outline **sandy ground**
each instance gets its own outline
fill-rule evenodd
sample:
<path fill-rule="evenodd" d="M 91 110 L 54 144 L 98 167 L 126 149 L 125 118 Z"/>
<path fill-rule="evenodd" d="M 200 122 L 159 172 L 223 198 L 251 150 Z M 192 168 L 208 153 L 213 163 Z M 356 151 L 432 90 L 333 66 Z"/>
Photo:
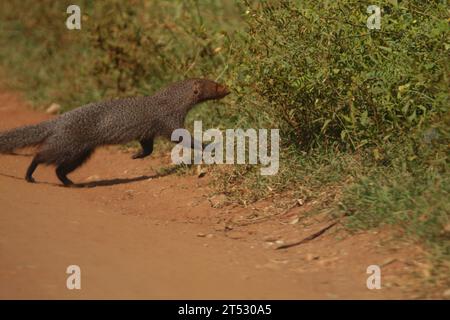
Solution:
<path fill-rule="evenodd" d="M 87 164 L 70 176 L 75 182 L 88 183 L 86 188 L 64 188 L 60 186 L 52 167 L 39 167 L 35 175 L 37 184 L 29 184 L 23 178 L 31 157 L 31 151 L 25 151 L 20 155 L 0 155 L 0 298 L 39 299 L 119 298 L 130 299 L 282 299 L 349 299 L 384 299 L 417 297 L 416 280 L 417 264 L 422 259 L 419 249 L 396 241 L 388 231 L 363 232 L 349 235 L 338 224 L 311 241 L 282 250 L 275 250 L 278 245 L 297 241 L 316 233 L 333 222 L 327 216 L 307 218 L 308 206 L 299 207 L 258 223 L 237 223 L 252 216 L 254 208 L 212 207 L 207 177 L 170 175 L 155 177 L 155 169 L 170 164 L 167 155 L 138 160 L 130 159 L 131 154 L 115 146 L 99 149 Z M 41 121 L 50 116 L 30 110 L 17 94 L 0 91 L 0 130 Z M 382 289 L 370 291 L 366 285 L 366 268 L 374 264 L 382 267 Z M 77 264 L 81 269 L 81 290 L 68 290 L 66 286 L 66 267 Z"/>

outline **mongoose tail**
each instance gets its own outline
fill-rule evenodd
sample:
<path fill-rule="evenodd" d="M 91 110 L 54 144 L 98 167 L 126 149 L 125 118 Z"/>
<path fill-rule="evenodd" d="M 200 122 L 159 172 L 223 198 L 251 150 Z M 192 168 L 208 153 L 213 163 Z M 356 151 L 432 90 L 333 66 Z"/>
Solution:
<path fill-rule="evenodd" d="M 205 79 L 188 79 L 173 84 L 156 92 L 153 96 L 133 97 L 93 103 L 77 108 L 54 119 L 35 125 L 18 128 L 0 134 L 0 153 L 7 153 L 31 145 L 39 145 L 39 148 L 28 169 L 25 178 L 29 182 L 34 182 L 33 173 L 40 164 L 56 165 L 56 176 L 67 187 L 74 183 L 66 176 L 75 170 L 88 160 L 98 146 L 120 144 L 138 140 L 142 147 L 141 151 L 133 156 L 134 159 L 147 157 L 153 152 L 153 140 L 159 136 L 170 139 L 173 131 L 184 127 L 184 121 L 187 114 L 192 107 L 204 101 L 223 98 L 230 93 L 226 87 L 213 81 Z"/>
<path fill-rule="evenodd" d="M 51 135 L 51 128 L 50 121 L 48 121 L 33 125 L 25 126 L 13 129 L 0 133 L 0 153 L 11 153 L 17 149 L 24 148 L 30 146 L 35 146 L 41 144 L 47 137 Z"/>

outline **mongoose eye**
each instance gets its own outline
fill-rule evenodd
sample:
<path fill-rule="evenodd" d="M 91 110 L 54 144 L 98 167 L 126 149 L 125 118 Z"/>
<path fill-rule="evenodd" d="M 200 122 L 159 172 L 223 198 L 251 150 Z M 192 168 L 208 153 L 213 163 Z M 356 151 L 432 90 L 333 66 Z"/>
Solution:
<path fill-rule="evenodd" d="M 196 88 L 194 91 L 195 96 L 196 95 L 200 94 L 199 93 L 199 92 Z"/>

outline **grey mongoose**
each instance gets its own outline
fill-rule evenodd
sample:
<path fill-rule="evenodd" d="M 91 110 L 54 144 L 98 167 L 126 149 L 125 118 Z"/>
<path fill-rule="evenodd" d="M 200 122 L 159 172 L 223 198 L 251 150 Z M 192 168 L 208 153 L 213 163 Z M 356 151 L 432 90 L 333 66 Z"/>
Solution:
<path fill-rule="evenodd" d="M 0 153 L 10 153 L 17 149 L 29 146 L 40 146 L 26 173 L 25 179 L 29 182 L 34 182 L 33 173 L 39 164 L 56 165 L 56 175 L 65 186 L 70 186 L 74 183 L 66 176 L 86 161 L 97 147 L 105 145 L 121 144 L 136 140 L 140 142 L 142 150 L 133 155 L 133 159 L 144 158 L 152 153 L 154 139 L 159 136 L 170 138 L 173 130 L 184 127 L 185 117 L 190 109 L 197 104 L 207 100 L 220 99 L 229 94 L 228 87 L 206 79 L 190 79 L 178 82 L 158 91 L 153 96 L 132 97 L 88 104 L 63 114 L 56 118 L 34 125 L 25 126 L 0 133 Z"/>

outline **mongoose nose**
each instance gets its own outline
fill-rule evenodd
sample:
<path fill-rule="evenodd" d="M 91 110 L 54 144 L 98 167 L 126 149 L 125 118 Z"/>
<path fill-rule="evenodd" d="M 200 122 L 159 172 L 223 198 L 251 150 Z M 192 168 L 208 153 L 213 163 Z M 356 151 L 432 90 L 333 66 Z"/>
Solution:
<path fill-rule="evenodd" d="M 218 85 L 217 89 L 217 93 L 222 97 L 224 97 L 229 94 L 230 94 L 230 91 L 226 86 L 222 85 Z"/>

